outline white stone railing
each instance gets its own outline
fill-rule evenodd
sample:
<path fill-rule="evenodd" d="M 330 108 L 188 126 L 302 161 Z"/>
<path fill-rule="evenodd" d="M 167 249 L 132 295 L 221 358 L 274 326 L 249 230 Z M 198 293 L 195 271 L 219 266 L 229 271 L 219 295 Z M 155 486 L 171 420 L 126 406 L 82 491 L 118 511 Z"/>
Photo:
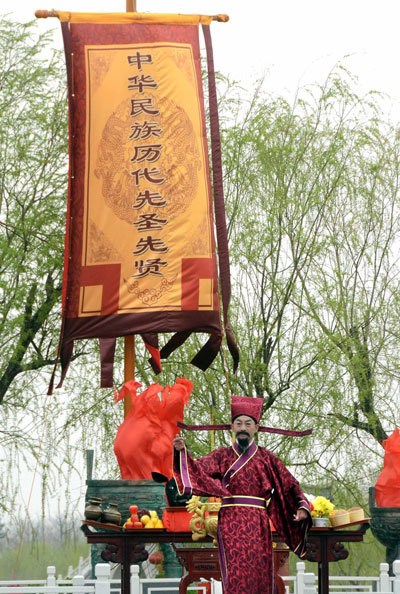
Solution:
<path fill-rule="evenodd" d="M 379 567 L 379 576 L 330 576 L 329 581 L 329 588 L 330 594 L 360 594 L 372 592 L 377 592 L 380 594 L 400 594 L 400 560 L 393 561 L 393 578 L 389 574 L 389 563 L 381 563 Z M 292 578 L 283 578 L 287 585 L 293 578 L 293 590 L 294 594 L 316 594 L 317 590 L 317 581 L 314 573 L 305 573 L 305 562 L 298 562 L 296 565 L 297 575 Z M 290 586 L 286 588 L 290 593 Z"/>
<path fill-rule="evenodd" d="M 76 576 L 70 580 L 56 578 L 56 568 L 52 566 L 47 567 L 47 580 L 28 580 L 0 581 L 0 594 L 112 594 L 121 590 L 119 581 L 111 578 L 110 564 L 97 564 L 95 570 L 96 580 L 88 580 L 81 576 Z M 330 594 L 367 594 L 372 592 L 382 594 L 400 594 L 400 560 L 396 560 L 393 564 L 393 577 L 389 575 L 389 564 L 381 563 L 379 567 L 379 576 L 330 576 Z M 176 593 L 180 578 L 144 579 L 139 577 L 139 565 L 131 565 L 130 594 L 145 594 L 157 585 L 162 585 L 163 594 Z M 284 578 L 287 594 L 317 594 L 317 580 L 315 574 L 311 572 L 305 572 L 305 562 L 297 562 L 296 567 L 296 575 Z M 222 594 L 220 582 L 212 581 L 212 594 Z M 199 592 L 203 589 L 206 594 L 206 586 L 194 585 L 188 588 L 188 592 Z"/>
<path fill-rule="evenodd" d="M 71 581 L 64 580 L 60 581 L 56 579 L 56 569 L 54 565 L 47 568 L 47 580 L 32 580 L 0 581 L 0 594 L 110 594 L 110 588 L 111 584 L 110 575 L 110 568 L 109 564 L 97 564 L 95 568 L 95 580 L 87 580 L 82 576 L 74 576 Z"/>

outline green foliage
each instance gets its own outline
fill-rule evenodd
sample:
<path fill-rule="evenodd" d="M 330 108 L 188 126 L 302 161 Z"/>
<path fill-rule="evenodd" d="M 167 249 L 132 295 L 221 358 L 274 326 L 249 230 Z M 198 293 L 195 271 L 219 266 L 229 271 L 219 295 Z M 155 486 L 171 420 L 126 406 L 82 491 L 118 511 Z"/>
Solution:
<path fill-rule="evenodd" d="M 25 514 L 21 513 L 16 523 L 6 527 L 6 536 L 0 548 L 0 579 L 45 579 L 47 575 L 46 568 L 50 565 L 56 565 L 57 574 L 66 577 L 74 577 L 68 575 L 70 565 L 74 571 L 77 566 L 81 556 L 84 560 L 89 556 L 90 547 L 79 528 L 80 524 L 79 516 L 73 516 L 53 515 L 44 522 L 36 518 L 30 518 L 29 524 L 24 521 Z"/>
<path fill-rule="evenodd" d="M 67 113 L 65 67 L 61 53 L 54 51 L 51 33 L 39 34 L 36 23 L 21 24 L 2 18 L 0 22 L 0 52 L 2 56 L 0 67 L 0 346 L 2 354 L 0 361 L 0 458 L 2 465 L 0 476 L 0 507 L 17 523 L 21 509 L 15 505 L 17 498 L 21 500 L 20 488 L 25 487 L 25 503 L 30 508 L 29 485 L 41 485 L 42 511 L 47 514 L 47 501 L 58 497 L 60 483 L 69 485 L 63 495 L 64 513 L 68 515 L 78 503 L 79 497 L 71 502 L 70 484 L 82 471 L 85 441 L 80 435 L 82 419 L 69 415 L 67 402 L 82 395 L 94 381 L 89 372 L 84 375 L 84 380 L 73 374 L 67 389 L 50 400 L 45 396 L 57 349 L 60 326 L 60 306 L 67 179 Z M 83 399 L 79 414 L 84 410 L 89 417 L 94 406 Z M 93 366 L 93 355 L 81 363 Z M 23 519 L 29 524 L 29 517 L 24 511 Z M 90 344 L 86 352 L 94 349 Z M 95 389 L 93 399 L 99 395 Z M 102 398 L 96 408 L 102 406 Z"/>
<path fill-rule="evenodd" d="M 285 458 L 293 463 L 306 481 L 335 484 L 338 489 L 363 492 L 379 466 L 381 451 L 379 445 L 398 423 L 398 376 L 395 344 L 399 271 L 396 246 L 400 237 L 398 188 L 400 155 L 398 129 L 386 120 L 379 96 L 373 93 L 363 96 L 357 95 L 357 81 L 339 64 L 324 84 L 299 90 L 292 105 L 286 99 L 267 96 L 260 86 L 249 99 L 245 109 L 242 93 L 238 102 L 229 106 L 231 116 L 223 130 L 226 192 L 233 274 L 233 303 L 231 318 L 241 349 L 241 363 L 238 375 L 229 379 L 233 393 L 253 394 L 264 398 L 269 424 L 298 427 L 315 426 L 313 438 L 287 443 L 269 438 L 268 442 Z"/>
<path fill-rule="evenodd" d="M 3 18 L 0 22 L 0 51 L 2 58 L 0 69 L 0 214 L 0 346 L 2 353 L 0 368 L 0 403 L 4 399 L 14 379 L 23 372 L 39 369 L 54 361 L 57 337 L 55 322 L 55 307 L 60 297 L 67 158 L 66 103 L 62 72 L 63 68 L 60 55 L 51 50 L 51 36 L 37 34 L 33 23 L 19 24 Z"/>
<path fill-rule="evenodd" d="M 65 546 L 60 544 L 56 545 L 49 542 L 37 544 L 36 545 L 26 542 L 17 547 L 4 550 L 0 553 L 0 579 L 5 580 L 13 580 L 46 579 L 46 570 L 49 565 L 55 565 L 58 575 L 65 577 L 74 577 L 68 575 L 68 571 L 69 567 L 77 568 L 80 557 L 86 559 L 89 554 L 90 546 L 82 539 L 78 544 Z"/>

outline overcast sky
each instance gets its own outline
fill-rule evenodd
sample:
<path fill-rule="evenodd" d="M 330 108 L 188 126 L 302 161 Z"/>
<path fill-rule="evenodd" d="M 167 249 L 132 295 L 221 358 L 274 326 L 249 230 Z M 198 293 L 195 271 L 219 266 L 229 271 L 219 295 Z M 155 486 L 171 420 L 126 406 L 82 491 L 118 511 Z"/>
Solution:
<path fill-rule="evenodd" d="M 366 90 L 375 89 L 388 94 L 400 103 L 400 3 L 396 0 L 334 0 L 277 0 L 270 2 L 263 0 L 249 0 L 241 2 L 230 0 L 137 0 L 137 10 L 143 12 L 167 12 L 211 14 L 222 13 L 229 14 L 229 23 L 213 23 L 212 27 L 215 65 L 218 70 L 247 85 L 263 74 L 267 74 L 267 86 L 275 93 L 294 93 L 298 87 L 311 82 L 323 82 L 334 64 L 346 55 L 352 55 L 346 62 L 352 73 L 359 77 L 362 88 Z M 14 12 L 14 18 L 25 21 L 34 18 L 34 13 L 37 8 L 76 11 L 126 12 L 125 0 L 35 0 L 2 0 L 3 12 Z M 59 27 L 57 19 L 39 21 L 40 28 Z M 57 33 L 56 37 L 61 45 L 61 33 Z"/>

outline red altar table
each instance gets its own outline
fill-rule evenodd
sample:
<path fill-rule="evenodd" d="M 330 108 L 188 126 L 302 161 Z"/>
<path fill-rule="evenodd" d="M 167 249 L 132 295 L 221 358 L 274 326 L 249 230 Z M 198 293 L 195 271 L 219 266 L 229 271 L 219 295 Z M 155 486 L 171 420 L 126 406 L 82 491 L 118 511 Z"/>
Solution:
<path fill-rule="evenodd" d="M 187 573 L 180 581 L 179 590 L 179 594 L 186 594 L 188 586 L 192 583 L 201 581 L 203 579 L 209 580 L 213 578 L 217 580 L 221 580 L 220 570 L 217 547 L 178 547 L 173 545 L 177 557 L 182 566 L 186 569 Z M 284 584 L 277 572 L 281 566 L 281 560 L 288 558 L 289 550 L 283 543 L 276 543 L 274 550 L 274 562 L 276 573 L 275 580 L 278 585 L 278 594 L 283 594 L 285 590 Z M 283 557 L 279 555 L 283 552 Z"/>
<path fill-rule="evenodd" d="M 177 547 L 173 545 L 178 559 L 182 566 L 187 570 L 187 574 L 181 579 L 179 587 L 179 594 L 186 594 L 188 586 L 194 582 L 199 582 L 203 579 L 209 579 L 213 578 L 217 580 L 221 580 L 219 563 L 218 558 L 218 551 L 216 547 Z"/>

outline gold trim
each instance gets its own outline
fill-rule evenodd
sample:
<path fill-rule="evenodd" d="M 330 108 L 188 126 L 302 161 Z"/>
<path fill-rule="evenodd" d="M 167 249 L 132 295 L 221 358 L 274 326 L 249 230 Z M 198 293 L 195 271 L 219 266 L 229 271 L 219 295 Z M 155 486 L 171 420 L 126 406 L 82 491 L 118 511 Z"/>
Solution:
<path fill-rule="evenodd" d="M 264 506 L 253 504 L 231 503 L 233 504 L 221 504 L 221 508 L 230 507 L 240 506 L 241 507 L 253 507 L 266 510 L 265 504 Z"/>
<path fill-rule="evenodd" d="M 234 477 L 237 473 L 245 467 L 247 463 L 249 463 L 257 452 L 258 452 L 258 446 L 256 443 L 256 448 L 253 454 L 232 474 L 230 478 Z M 246 452 L 243 452 L 239 457 L 238 459 L 243 456 Z M 252 440 L 253 441 L 249 444 L 249 448 L 254 442 L 254 440 Z M 237 462 L 237 461 L 238 460 L 234 461 Z"/>
<path fill-rule="evenodd" d="M 231 494 L 233 495 L 228 495 L 223 497 L 229 498 L 234 497 L 247 498 L 256 499 L 261 501 L 265 501 L 265 498 L 256 496 L 236 494 Z"/>

